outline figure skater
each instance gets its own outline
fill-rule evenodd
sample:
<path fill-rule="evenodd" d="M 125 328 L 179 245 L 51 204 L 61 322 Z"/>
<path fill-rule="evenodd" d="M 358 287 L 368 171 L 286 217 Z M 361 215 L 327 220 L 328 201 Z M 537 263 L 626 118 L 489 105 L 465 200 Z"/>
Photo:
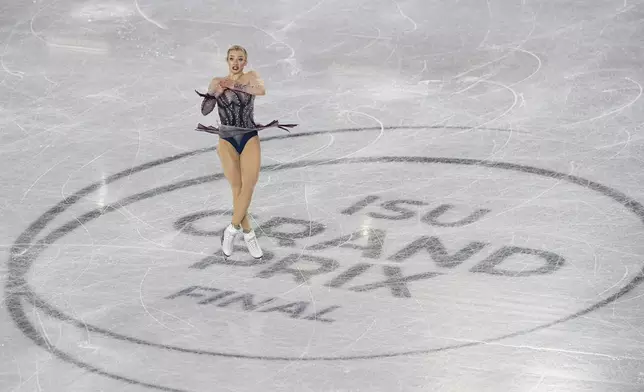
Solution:
<path fill-rule="evenodd" d="M 228 257 L 232 255 L 234 241 L 237 235 L 242 233 L 249 252 L 254 258 L 261 258 L 263 253 L 247 215 L 248 210 L 259 175 L 261 163 L 260 145 L 258 131 L 272 127 L 278 127 L 287 131 L 297 124 L 281 124 L 276 120 L 266 125 L 256 124 L 254 120 L 254 96 L 263 96 L 266 92 L 263 82 L 256 71 L 244 72 L 244 68 L 247 64 L 247 52 L 243 47 L 236 45 L 227 50 L 228 76 L 224 78 L 213 78 L 205 95 L 196 91 L 203 99 L 201 111 L 204 116 L 209 115 L 217 105 L 221 124 L 218 128 L 199 124 L 196 130 L 220 135 L 217 151 L 223 168 L 224 175 L 232 187 L 233 205 L 233 214 L 231 223 L 224 231 L 221 238 L 223 254 Z"/>

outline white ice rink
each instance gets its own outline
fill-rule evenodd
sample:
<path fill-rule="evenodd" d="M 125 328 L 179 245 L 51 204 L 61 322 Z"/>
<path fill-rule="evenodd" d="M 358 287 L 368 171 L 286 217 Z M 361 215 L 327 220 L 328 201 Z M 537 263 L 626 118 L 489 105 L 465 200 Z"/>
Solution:
<path fill-rule="evenodd" d="M 3 0 L 0 6 L 0 245 L 2 289 L 0 316 L 0 392 L 170 391 L 177 392 L 644 392 L 644 174 L 644 1 L 634 0 L 264 1 L 134 1 Z M 255 262 L 241 243 L 230 260 L 222 259 L 218 235 L 230 220 L 231 197 L 215 149 L 218 136 L 193 131 L 197 123 L 217 125 L 216 114 L 203 118 L 195 89 L 204 91 L 212 77 L 226 75 L 225 50 L 235 43 L 248 48 L 250 65 L 266 79 L 267 95 L 256 99 L 255 120 L 299 123 L 291 134 L 275 129 L 261 131 L 263 168 L 250 211 L 266 257 Z"/>

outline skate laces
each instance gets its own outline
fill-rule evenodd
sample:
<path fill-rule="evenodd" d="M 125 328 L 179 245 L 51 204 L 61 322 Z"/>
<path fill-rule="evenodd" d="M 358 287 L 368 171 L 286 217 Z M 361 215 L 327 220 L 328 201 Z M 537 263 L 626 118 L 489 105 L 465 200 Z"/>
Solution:
<path fill-rule="evenodd" d="M 244 233 L 245 241 L 247 243 L 248 247 L 255 251 L 260 251 L 260 248 L 255 234 L 254 231 L 252 231 L 248 233 Z"/>

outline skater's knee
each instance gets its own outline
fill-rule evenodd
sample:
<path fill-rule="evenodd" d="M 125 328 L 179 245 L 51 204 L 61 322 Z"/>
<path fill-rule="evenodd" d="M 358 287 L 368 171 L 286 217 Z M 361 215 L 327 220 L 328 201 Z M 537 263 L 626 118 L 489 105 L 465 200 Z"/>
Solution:
<path fill-rule="evenodd" d="M 238 193 L 242 196 L 249 197 L 252 195 L 257 181 L 243 181 L 240 189 L 240 193 Z"/>
<path fill-rule="evenodd" d="M 241 193 L 242 187 L 242 182 L 241 178 L 228 178 L 229 182 L 231 189 L 232 187 L 233 194 L 237 195 L 237 194 Z"/>
<path fill-rule="evenodd" d="M 258 181 L 259 177 L 259 173 L 258 172 L 255 172 L 251 173 L 242 173 L 242 179 L 241 177 L 242 184 L 242 188 L 252 190 L 256 185 Z"/>
<path fill-rule="evenodd" d="M 233 200 L 233 202 L 240 197 L 241 193 L 241 187 L 231 187 L 232 194 Z"/>

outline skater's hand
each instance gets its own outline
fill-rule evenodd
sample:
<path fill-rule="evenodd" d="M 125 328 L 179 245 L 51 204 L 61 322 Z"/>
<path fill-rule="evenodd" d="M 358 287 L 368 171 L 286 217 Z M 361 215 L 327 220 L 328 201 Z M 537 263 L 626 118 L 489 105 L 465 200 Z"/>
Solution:
<path fill-rule="evenodd" d="M 217 78 L 214 78 L 211 82 L 209 86 L 208 91 L 209 94 L 217 96 L 223 93 L 223 89 L 220 85 L 220 83 L 221 79 Z"/>
<path fill-rule="evenodd" d="M 235 82 L 231 80 L 227 79 L 222 79 L 221 81 L 220 79 L 219 86 L 223 89 L 233 89 L 235 86 Z"/>

